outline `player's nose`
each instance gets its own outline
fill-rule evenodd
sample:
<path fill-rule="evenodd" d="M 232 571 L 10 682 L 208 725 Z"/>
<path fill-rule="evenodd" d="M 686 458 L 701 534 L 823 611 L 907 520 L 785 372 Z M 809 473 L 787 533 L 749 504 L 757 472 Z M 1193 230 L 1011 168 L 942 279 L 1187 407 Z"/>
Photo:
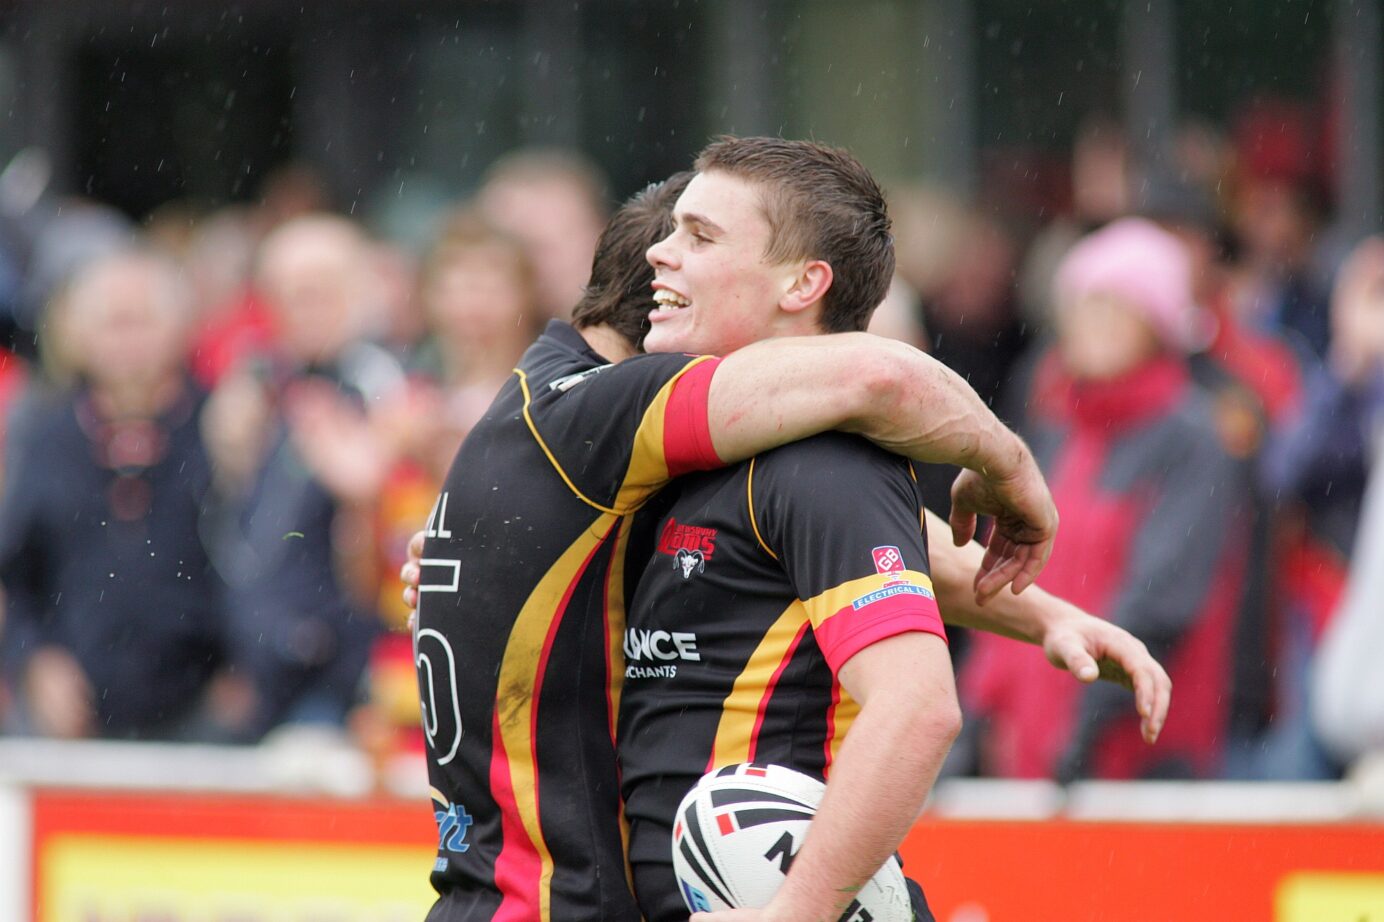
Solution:
<path fill-rule="evenodd" d="M 653 268 L 658 269 L 662 268 L 671 269 L 677 268 L 678 254 L 674 239 L 677 234 L 671 234 L 650 246 L 646 252 L 646 259 Z"/>

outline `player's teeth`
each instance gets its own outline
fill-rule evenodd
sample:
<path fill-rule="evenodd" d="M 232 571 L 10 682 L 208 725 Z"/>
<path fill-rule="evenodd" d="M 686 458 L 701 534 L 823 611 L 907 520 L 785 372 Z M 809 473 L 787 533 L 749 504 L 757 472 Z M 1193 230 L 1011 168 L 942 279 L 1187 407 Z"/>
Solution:
<path fill-rule="evenodd" d="M 686 299 L 670 291 L 664 290 L 660 290 L 654 293 L 653 299 L 659 307 L 668 310 L 673 310 L 689 306 L 690 302 Z"/>

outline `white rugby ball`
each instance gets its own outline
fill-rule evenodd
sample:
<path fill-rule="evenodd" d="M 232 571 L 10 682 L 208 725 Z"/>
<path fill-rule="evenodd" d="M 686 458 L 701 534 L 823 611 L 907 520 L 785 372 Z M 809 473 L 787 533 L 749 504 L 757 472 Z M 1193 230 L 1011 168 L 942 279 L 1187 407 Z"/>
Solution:
<path fill-rule="evenodd" d="M 781 765 L 741 764 L 720 769 L 704 776 L 683 798 L 675 820 L 672 843 L 674 869 L 683 898 L 690 911 L 764 907 L 779 889 L 802 843 L 826 787 L 821 781 Z M 878 922 L 912 922 L 913 911 L 898 857 L 892 856 L 857 895 L 856 900 L 841 916 L 842 921 L 868 919 Z"/>

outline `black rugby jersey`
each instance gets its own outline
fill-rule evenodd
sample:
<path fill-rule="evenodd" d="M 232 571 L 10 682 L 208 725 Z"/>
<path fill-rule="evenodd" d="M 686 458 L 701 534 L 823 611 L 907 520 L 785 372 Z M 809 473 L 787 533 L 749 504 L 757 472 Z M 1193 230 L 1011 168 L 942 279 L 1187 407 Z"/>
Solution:
<path fill-rule="evenodd" d="M 625 861 L 614 747 L 624 616 L 623 560 L 630 514 L 676 474 L 719 465 L 709 437 L 706 397 L 716 360 L 676 355 L 641 356 L 610 366 L 570 326 L 554 321 L 534 344 L 457 454 L 427 525 L 415 649 L 439 842 L 432 882 L 441 896 L 428 917 L 435 920 L 638 920 Z"/>
<path fill-rule="evenodd" d="M 899 633 L 918 630 L 945 636 L 932 590 L 917 482 L 910 463 L 853 436 L 829 433 L 771 451 L 734 468 L 680 478 L 676 498 L 656 522 L 649 521 L 652 509 L 636 517 L 639 531 L 648 530 L 655 546 L 632 601 L 624 644 L 626 666 L 618 738 L 636 894 L 649 922 L 687 918 L 671 866 L 671 838 L 677 806 L 685 793 L 706 771 L 741 762 L 776 763 L 824 778 L 858 708 L 835 680 L 840 666 L 865 646 Z"/>

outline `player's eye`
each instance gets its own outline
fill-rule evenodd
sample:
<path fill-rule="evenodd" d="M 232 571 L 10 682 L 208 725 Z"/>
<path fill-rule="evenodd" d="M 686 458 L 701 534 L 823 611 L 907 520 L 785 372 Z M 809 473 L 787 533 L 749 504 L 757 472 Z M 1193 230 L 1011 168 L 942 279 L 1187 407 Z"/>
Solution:
<path fill-rule="evenodd" d="M 706 244 L 712 242 L 712 239 L 704 234 L 697 232 L 693 232 L 694 241 L 700 244 Z"/>

